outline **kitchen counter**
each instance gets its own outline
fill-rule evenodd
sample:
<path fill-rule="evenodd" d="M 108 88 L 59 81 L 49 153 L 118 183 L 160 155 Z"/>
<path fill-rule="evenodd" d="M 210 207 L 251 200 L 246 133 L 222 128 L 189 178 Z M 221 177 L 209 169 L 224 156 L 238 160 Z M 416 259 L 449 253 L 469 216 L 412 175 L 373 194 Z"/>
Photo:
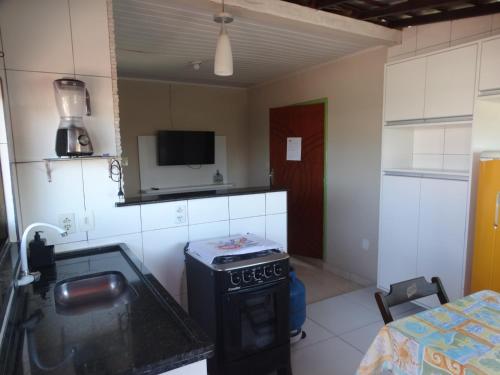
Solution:
<path fill-rule="evenodd" d="M 14 316 L 17 334 L 21 339 L 11 341 L 19 343 L 9 348 L 8 360 L 13 361 L 11 373 L 16 375 L 101 374 L 160 374 L 194 362 L 205 360 L 213 355 L 214 345 L 208 338 L 125 245 L 104 247 L 57 255 L 56 265 L 50 270 L 42 271 L 42 277 L 39 282 L 20 289 L 17 297 Z M 125 303 L 115 303 L 110 306 L 96 306 L 92 308 L 67 310 L 56 307 L 54 290 L 58 282 L 70 278 L 110 271 L 116 271 L 122 273 L 130 287 L 130 300 Z"/>
<path fill-rule="evenodd" d="M 244 188 L 233 188 L 216 190 L 200 191 L 165 194 L 153 195 L 143 195 L 135 197 L 125 198 L 125 201 L 116 203 L 116 207 L 147 204 L 194 199 L 209 198 L 231 196 L 239 195 L 258 194 L 275 192 L 286 191 L 286 188 L 256 187 L 248 187 Z"/>

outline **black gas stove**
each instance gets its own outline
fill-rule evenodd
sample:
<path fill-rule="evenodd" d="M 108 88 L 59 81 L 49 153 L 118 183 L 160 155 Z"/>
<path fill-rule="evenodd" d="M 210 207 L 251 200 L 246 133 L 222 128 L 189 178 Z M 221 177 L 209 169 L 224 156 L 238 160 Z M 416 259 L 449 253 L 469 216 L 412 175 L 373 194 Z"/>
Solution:
<path fill-rule="evenodd" d="M 216 355 L 207 363 L 210 375 L 252 375 L 267 374 L 273 371 L 285 375 L 291 375 L 289 329 L 289 255 L 279 249 L 269 249 L 243 254 L 233 254 L 217 256 L 210 262 L 200 258 L 195 252 L 191 252 L 188 245 L 185 252 L 189 310 L 190 314 L 216 343 Z"/>

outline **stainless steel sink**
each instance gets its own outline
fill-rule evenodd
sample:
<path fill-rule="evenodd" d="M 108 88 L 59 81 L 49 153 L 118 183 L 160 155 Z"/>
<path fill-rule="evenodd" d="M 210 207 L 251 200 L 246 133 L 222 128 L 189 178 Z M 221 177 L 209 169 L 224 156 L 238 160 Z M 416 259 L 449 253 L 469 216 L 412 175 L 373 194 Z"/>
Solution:
<path fill-rule="evenodd" d="M 97 310 L 107 309 L 129 303 L 139 296 L 122 273 L 115 271 L 105 272 L 81 276 L 64 280 L 57 283 L 54 289 L 54 297 L 56 308 L 56 312 L 63 315 L 75 315 Z"/>

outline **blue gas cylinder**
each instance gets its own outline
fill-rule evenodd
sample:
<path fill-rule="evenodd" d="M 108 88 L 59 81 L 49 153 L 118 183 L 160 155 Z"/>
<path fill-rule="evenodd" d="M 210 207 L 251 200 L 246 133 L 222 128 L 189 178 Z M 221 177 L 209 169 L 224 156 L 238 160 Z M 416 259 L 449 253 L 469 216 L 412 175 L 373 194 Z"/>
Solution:
<path fill-rule="evenodd" d="M 290 274 L 290 331 L 292 342 L 293 342 L 295 337 L 298 341 L 301 338 L 305 337 L 305 335 L 302 331 L 302 326 L 306 319 L 306 292 L 304 284 L 297 278 L 295 271 L 291 267 Z"/>

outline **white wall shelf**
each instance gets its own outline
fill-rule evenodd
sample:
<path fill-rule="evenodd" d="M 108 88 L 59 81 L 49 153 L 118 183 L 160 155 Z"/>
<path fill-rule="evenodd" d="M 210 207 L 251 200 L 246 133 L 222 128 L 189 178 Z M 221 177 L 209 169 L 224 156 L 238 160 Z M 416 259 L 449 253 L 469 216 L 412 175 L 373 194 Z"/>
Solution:
<path fill-rule="evenodd" d="M 386 122 L 384 126 L 386 128 L 401 128 L 424 127 L 442 127 L 465 126 L 472 126 L 473 116 L 463 116 L 465 117 L 451 118 L 427 119 L 416 120 L 414 121 L 396 121 Z"/>

